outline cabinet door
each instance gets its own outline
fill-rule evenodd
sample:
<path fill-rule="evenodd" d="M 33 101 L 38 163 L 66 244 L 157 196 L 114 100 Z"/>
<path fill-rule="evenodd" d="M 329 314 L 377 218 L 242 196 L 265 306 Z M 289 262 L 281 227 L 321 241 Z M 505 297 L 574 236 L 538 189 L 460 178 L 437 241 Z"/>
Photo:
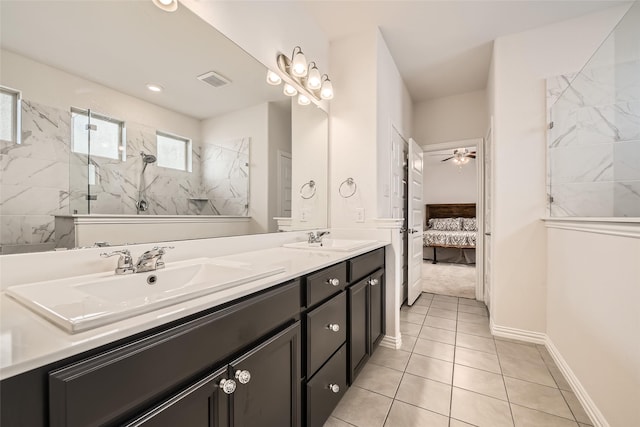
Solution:
<path fill-rule="evenodd" d="M 210 375 L 134 420 L 126 424 L 126 427 L 161 427 L 182 425 L 192 427 L 226 427 L 228 423 L 228 396 L 221 390 L 220 381 L 226 379 L 227 373 L 227 366 Z"/>
<path fill-rule="evenodd" d="M 369 281 L 367 277 L 349 288 L 348 287 L 349 323 L 349 379 L 351 385 L 368 358 L 369 348 L 368 313 L 368 303 Z"/>
<path fill-rule="evenodd" d="M 369 281 L 370 307 L 370 354 L 373 352 L 374 348 L 384 336 L 385 328 L 384 303 L 384 270 L 382 269 L 374 273 L 371 277 Z"/>
<path fill-rule="evenodd" d="M 236 390 L 231 397 L 232 401 L 231 425 L 239 427 L 264 427 L 268 426 L 287 427 L 296 427 L 301 426 L 301 406 L 300 321 L 250 351 L 230 364 L 229 375 L 235 379 L 237 386 Z"/>

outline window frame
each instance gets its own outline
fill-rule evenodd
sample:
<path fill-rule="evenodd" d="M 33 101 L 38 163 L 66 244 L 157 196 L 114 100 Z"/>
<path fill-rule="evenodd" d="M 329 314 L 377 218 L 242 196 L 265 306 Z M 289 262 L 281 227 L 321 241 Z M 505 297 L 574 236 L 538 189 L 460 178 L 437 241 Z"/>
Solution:
<path fill-rule="evenodd" d="M 113 160 L 119 160 L 124 162 L 127 160 L 126 153 L 127 144 L 126 141 L 126 123 L 125 121 L 108 115 L 96 112 L 90 109 L 86 109 L 75 107 L 70 107 L 71 119 L 71 151 L 76 154 L 87 155 L 94 157 L 98 157 Z M 88 117 L 97 119 L 106 122 L 118 125 L 120 129 L 119 135 L 119 139 L 117 147 L 118 154 L 115 158 L 102 156 L 91 153 L 89 149 L 85 152 L 80 152 L 75 150 L 75 138 L 73 134 L 73 114 L 80 115 L 84 115 Z"/>
<path fill-rule="evenodd" d="M 161 167 L 177 171 L 187 172 L 192 173 L 192 139 L 182 136 L 168 132 L 156 130 L 156 151 L 158 158 L 158 167 Z M 161 165 L 160 162 L 160 151 L 158 148 L 158 138 L 159 136 L 177 141 L 184 142 L 185 150 L 185 164 L 183 169 L 174 168 L 169 166 Z"/>
<path fill-rule="evenodd" d="M 12 105 L 14 111 L 14 115 L 15 120 L 12 124 L 12 135 L 11 140 L 6 142 L 18 144 L 22 144 L 22 122 L 21 118 L 22 110 L 22 94 L 20 90 L 14 89 L 0 84 L 0 93 L 8 94 L 14 98 Z"/>

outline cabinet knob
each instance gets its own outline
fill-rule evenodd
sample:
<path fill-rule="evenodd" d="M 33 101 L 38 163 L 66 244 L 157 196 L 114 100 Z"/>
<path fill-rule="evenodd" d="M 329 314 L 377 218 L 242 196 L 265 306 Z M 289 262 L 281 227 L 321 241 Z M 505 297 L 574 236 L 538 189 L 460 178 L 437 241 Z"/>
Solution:
<path fill-rule="evenodd" d="M 339 324 L 330 324 L 326 327 L 330 330 L 334 332 L 339 332 L 340 328 Z"/>
<path fill-rule="evenodd" d="M 337 278 L 331 278 L 327 280 L 327 283 L 333 286 L 339 286 L 340 284 L 340 280 Z"/>
<path fill-rule="evenodd" d="M 234 380 L 230 379 L 222 379 L 220 382 L 219 386 L 225 394 L 233 394 L 236 389 L 236 383 Z"/>
<path fill-rule="evenodd" d="M 329 384 L 328 388 L 334 393 L 339 393 L 340 389 L 339 385 L 337 384 Z"/>
<path fill-rule="evenodd" d="M 379 284 L 379 280 L 377 279 L 370 279 L 369 283 L 371 286 L 375 286 Z"/>
<path fill-rule="evenodd" d="M 235 373 L 235 377 L 239 382 L 241 384 L 245 384 L 249 383 L 251 379 L 251 375 L 249 371 L 247 370 L 237 370 Z"/>

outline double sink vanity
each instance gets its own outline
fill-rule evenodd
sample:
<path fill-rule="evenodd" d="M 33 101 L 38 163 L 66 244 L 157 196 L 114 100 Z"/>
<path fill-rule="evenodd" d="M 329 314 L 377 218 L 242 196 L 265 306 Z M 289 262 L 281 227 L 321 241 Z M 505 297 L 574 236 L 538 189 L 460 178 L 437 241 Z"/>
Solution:
<path fill-rule="evenodd" d="M 385 333 L 384 299 L 385 243 L 372 240 L 325 240 L 321 243 L 296 242 L 277 247 L 212 258 L 201 258 L 167 263 L 165 268 L 140 273 L 117 275 L 111 272 L 12 286 L 1 297 L 2 368 L 0 424 L 8 426 L 82 426 L 107 425 L 148 426 L 322 426 Z"/>

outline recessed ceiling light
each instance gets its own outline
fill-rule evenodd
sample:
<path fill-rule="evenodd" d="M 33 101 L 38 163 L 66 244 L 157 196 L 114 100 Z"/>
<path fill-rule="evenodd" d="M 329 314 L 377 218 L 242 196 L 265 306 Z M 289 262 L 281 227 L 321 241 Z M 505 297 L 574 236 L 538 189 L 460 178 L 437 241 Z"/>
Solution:
<path fill-rule="evenodd" d="M 178 6 L 178 1 L 176 0 L 152 0 L 153 4 L 157 6 L 159 8 L 165 11 L 169 12 L 173 12 L 177 10 Z"/>
<path fill-rule="evenodd" d="M 163 87 L 159 85 L 150 83 L 145 86 L 151 91 L 156 92 L 161 92 L 163 89 Z"/>

